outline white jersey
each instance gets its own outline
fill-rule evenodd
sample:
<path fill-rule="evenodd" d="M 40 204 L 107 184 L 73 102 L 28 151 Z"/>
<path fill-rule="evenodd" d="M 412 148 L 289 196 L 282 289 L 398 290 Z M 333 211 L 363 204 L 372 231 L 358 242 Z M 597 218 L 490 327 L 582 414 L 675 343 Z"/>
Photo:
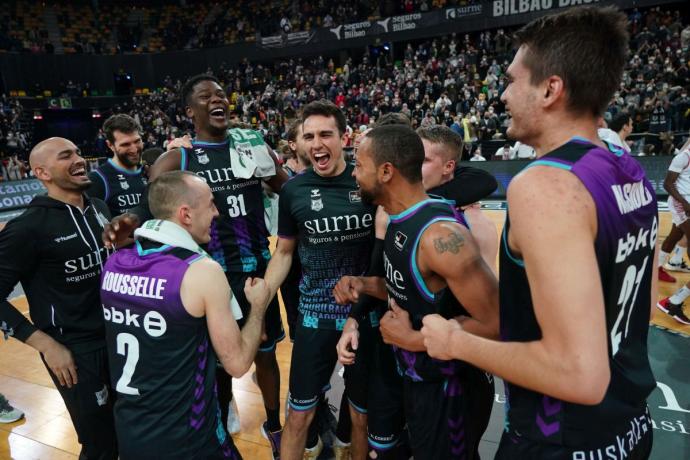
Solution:
<path fill-rule="evenodd" d="M 679 173 L 679 175 L 675 183 L 676 188 L 681 195 L 690 201 L 690 149 L 685 149 L 674 157 L 668 169 L 671 172 Z"/>

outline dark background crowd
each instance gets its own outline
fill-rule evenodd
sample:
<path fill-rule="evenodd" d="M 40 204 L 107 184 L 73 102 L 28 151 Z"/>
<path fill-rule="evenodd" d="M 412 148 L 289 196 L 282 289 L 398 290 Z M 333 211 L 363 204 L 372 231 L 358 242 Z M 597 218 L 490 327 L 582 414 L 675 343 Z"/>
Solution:
<path fill-rule="evenodd" d="M 499 97 L 507 84 L 505 72 L 512 57 L 511 29 L 499 29 L 467 34 L 456 34 L 425 40 L 395 43 L 387 47 L 370 47 L 340 62 L 333 58 L 321 56 L 288 59 L 269 63 L 245 60 L 237 65 L 191 71 L 189 75 L 206 71 L 218 77 L 226 88 L 233 114 L 238 120 L 261 131 L 269 144 L 275 148 L 285 136 L 286 127 L 304 104 L 322 98 L 332 100 L 345 112 L 348 122 L 347 143 L 352 146 L 357 135 L 387 112 L 406 113 L 415 127 L 433 124 L 445 124 L 462 136 L 468 148 L 465 159 L 479 146 L 488 141 L 505 145 L 505 132 L 511 119 Z M 673 154 L 690 129 L 690 23 L 687 8 L 671 9 L 656 7 L 642 11 L 635 9 L 629 11 L 631 39 L 629 60 L 620 89 L 616 93 L 604 117 L 608 122 L 621 112 L 629 113 L 634 121 L 633 154 Z M 133 96 L 102 112 L 102 119 L 115 112 L 129 113 L 143 125 L 145 145 L 165 148 L 170 139 L 191 132 L 192 126 L 185 116 L 177 95 L 183 81 L 167 78 L 160 87 L 145 94 Z M 22 109 L 20 99 L 2 98 L 0 153 L 8 177 L 7 165 L 14 153 L 25 159 L 31 143 L 30 130 L 20 130 Z M 308 2 L 293 2 L 309 21 L 327 12 L 336 22 L 351 17 L 340 14 L 340 4 L 322 1 L 301 10 Z M 446 6 L 446 2 L 385 2 L 378 8 L 389 7 L 396 12 Z M 100 131 L 94 140 L 88 139 L 82 147 L 86 154 L 95 157 L 107 155 L 104 135 Z M 88 85 L 69 82 L 55 93 L 70 96 L 88 94 Z M 367 17 L 371 3 L 360 1 L 350 6 Z M 242 11 L 248 5 L 240 1 L 232 11 Z M 194 40 L 203 44 L 207 27 Z M 229 28 L 224 22 L 219 30 Z"/>

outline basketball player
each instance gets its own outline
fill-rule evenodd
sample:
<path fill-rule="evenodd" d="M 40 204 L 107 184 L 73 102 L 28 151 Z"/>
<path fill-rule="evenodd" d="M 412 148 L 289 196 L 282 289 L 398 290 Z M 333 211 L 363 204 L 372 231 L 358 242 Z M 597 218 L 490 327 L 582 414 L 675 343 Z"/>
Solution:
<path fill-rule="evenodd" d="M 438 364 L 426 355 L 420 331 L 422 316 L 432 313 L 442 313 L 448 317 L 457 317 L 478 333 L 491 337 L 498 336 L 498 303 L 495 277 L 484 261 L 460 214 L 445 200 L 429 199 L 424 190 L 421 171 L 424 158 L 424 147 L 419 136 L 407 126 L 393 126 L 375 127 L 362 142 L 357 159 L 355 173 L 364 201 L 380 204 L 390 216 L 384 246 L 385 284 L 382 278 L 351 278 L 349 289 L 383 298 L 388 295 L 393 309 L 381 319 L 381 333 L 385 342 L 393 345 L 404 382 L 404 403 L 413 458 L 476 458 L 479 441 L 488 423 L 493 396 L 493 382 L 483 371 L 458 362 Z"/>
<path fill-rule="evenodd" d="M 455 176 L 456 166 L 461 156 L 463 148 L 463 142 L 460 136 L 444 125 L 435 125 L 427 127 L 419 128 L 415 131 L 421 137 L 424 147 L 425 158 L 422 167 L 422 178 L 425 191 L 431 191 L 453 180 Z M 464 217 L 486 263 L 495 274 L 496 270 L 495 264 L 498 251 L 498 237 L 496 227 L 482 212 L 478 202 L 462 207 Z M 460 181 L 459 188 L 463 188 L 467 186 Z"/>
<path fill-rule="evenodd" d="M 379 328 L 375 327 L 359 330 L 359 323 L 373 317 L 378 322 L 387 310 L 386 303 L 365 295 L 352 298 L 347 294 L 347 287 L 339 289 L 340 284 L 347 286 L 347 276 L 337 284 L 333 294 L 339 303 L 354 303 L 337 346 L 339 361 L 346 366 L 356 362 L 366 370 L 369 383 L 368 394 L 368 445 L 379 459 L 396 459 L 405 456 L 407 446 L 402 443 L 400 436 L 405 423 L 402 391 L 403 383 L 398 374 L 393 350 L 383 342 Z M 459 139 L 459 151 L 462 152 L 462 139 L 448 129 L 449 135 L 441 130 L 446 127 L 434 126 L 426 129 L 433 142 L 423 138 L 425 149 L 425 159 L 422 169 L 422 182 L 430 188 L 429 193 L 449 195 L 467 206 L 469 200 L 481 198 L 493 192 L 497 185 L 493 176 L 479 169 L 466 167 L 457 167 L 452 152 L 457 151 Z M 365 276 L 384 276 L 383 243 L 389 217 L 379 208 L 376 219 L 376 238 L 369 269 Z M 376 126 L 395 125 L 411 126 L 409 118 L 401 114 L 389 113 L 376 122 Z M 478 224 L 473 230 L 480 230 L 477 239 L 489 253 L 492 246 L 490 238 L 496 240 L 495 227 L 492 236 L 488 226 Z M 493 255 L 486 256 L 485 261 L 495 264 L 496 252 L 494 248 Z M 360 143 L 365 137 L 366 133 L 358 138 Z M 437 148 L 427 150 L 427 145 Z"/>
<path fill-rule="evenodd" d="M 332 102 L 316 101 L 304 106 L 302 114 L 303 141 L 313 167 L 290 180 L 284 187 L 280 197 L 279 234 L 277 246 L 266 274 L 266 281 L 272 293 L 276 292 L 288 273 L 297 246 L 302 269 L 300 305 L 291 364 L 288 402 L 290 409 L 282 441 L 281 460 L 302 459 L 306 444 L 307 431 L 323 388 L 328 384 L 337 360 L 336 346 L 351 306 L 337 305 L 331 292 L 335 284 L 344 274 L 363 274 L 367 268 L 374 236 L 374 207 L 362 204 L 356 184 L 351 175 L 353 167 L 345 162 L 343 154 L 343 137 L 346 126 L 345 116 Z M 362 394 L 355 386 L 366 387 L 366 382 L 357 377 L 357 369 L 348 369 L 345 376 L 346 394 L 350 401 L 350 413 L 352 417 L 352 457 L 360 460 L 366 458 L 366 404 L 355 395 Z"/>
<path fill-rule="evenodd" d="M 155 219 L 148 221 L 137 231 L 138 237 L 134 245 L 117 251 L 106 263 L 101 280 L 101 299 L 105 321 L 112 384 L 118 394 L 115 406 L 115 419 L 121 459 L 193 458 L 198 459 L 241 458 L 232 441 L 224 430 L 215 389 L 216 355 L 230 375 L 240 377 L 250 368 L 259 345 L 265 308 L 268 303 L 268 292 L 264 280 L 248 278 L 243 291 L 252 307 L 241 333 L 230 309 L 231 290 L 222 269 L 199 245 L 209 242 L 211 222 L 218 214 L 210 188 L 204 180 L 192 172 L 175 171 L 160 174 L 148 189 L 148 203 Z"/>
<path fill-rule="evenodd" d="M 658 226 L 656 196 L 640 165 L 622 149 L 610 149 L 597 137 L 597 122 L 620 83 L 628 45 L 626 16 L 612 8 L 580 7 L 539 18 L 515 33 L 519 48 L 507 73 L 510 82 L 502 97 L 513 118 L 507 135 L 535 148 L 538 158 L 511 182 L 508 192 L 508 212 L 500 250 L 501 342 L 479 337 L 458 323 L 434 315 L 424 318 L 423 340 L 431 356 L 440 359 L 462 359 L 507 380 L 507 423 L 496 459 L 531 459 L 648 458 L 652 445 L 652 426 L 645 399 L 656 385 L 647 356 L 647 334 L 651 308 L 656 298 L 655 246 Z"/>
<path fill-rule="evenodd" d="M 115 114 L 108 118 L 103 125 L 108 148 L 112 151 L 114 156 L 89 174 L 91 184 L 87 192 L 90 197 L 99 198 L 106 202 L 113 216 L 123 214 L 139 204 L 141 195 L 144 192 L 146 181 L 141 163 L 143 148 L 143 142 L 141 136 L 142 129 L 137 121 L 125 114 Z"/>
<path fill-rule="evenodd" d="M 176 148 L 163 154 L 150 169 L 150 180 L 154 180 L 163 172 L 175 170 L 188 170 L 204 178 L 211 187 L 220 214 L 211 224 L 211 239 L 203 248 L 223 267 L 232 291 L 242 310 L 243 316 L 238 322 L 241 328 L 249 315 L 250 305 L 242 292 L 247 278 L 262 277 L 270 257 L 260 179 L 254 177 L 243 179 L 236 177 L 232 170 L 229 149 L 263 142 L 258 132 L 245 130 L 236 133 L 237 139 L 227 134 L 228 128 L 229 102 L 223 88 L 215 77 L 202 74 L 190 78 L 181 88 L 181 102 L 194 125 L 196 135 L 191 148 Z M 270 441 L 274 454 L 278 455 L 281 427 L 279 416 L 279 398 L 280 376 L 275 354 L 275 346 L 284 336 L 277 299 L 273 299 L 266 312 L 265 323 L 266 340 L 260 345 L 255 361 L 258 386 L 261 390 L 268 419 L 262 426 L 262 430 Z M 231 377 L 220 368 L 217 374 L 219 398 L 223 420 L 228 419 L 228 409 L 232 400 L 232 415 L 228 424 L 230 433 L 238 432 L 240 428 L 231 391 Z M 142 206 L 136 210 L 143 218 L 127 214 L 113 221 L 105 235 L 108 242 L 116 241 L 132 232 L 132 226 L 148 217 Z M 278 192 L 287 176 L 276 164 L 276 175 L 264 178 L 273 191 Z M 269 153 L 273 161 L 278 161 Z"/>
<path fill-rule="evenodd" d="M 20 281 L 29 303 L 30 322 L 6 300 L 0 301 L 0 321 L 4 333 L 28 344 L 38 351 L 67 408 L 82 447 L 80 455 L 82 459 L 117 459 L 118 455 L 112 409 L 102 310 L 100 306 L 98 283 L 103 264 L 110 253 L 98 237 L 109 217 L 108 206 L 101 200 L 88 198 L 83 192 L 91 185 L 86 172 L 86 163 L 79 150 L 71 141 L 61 138 L 49 138 L 37 144 L 31 151 L 30 162 L 33 173 L 47 189 L 47 195 L 36 195 L 23 214 L 9 222 L 0 235 L 0 298 L 5 299 Z"/>
<path fill-rule="evenodd" d="M 690 139 L 672 160 L 664 181 L 664 188 L 669 193 L 668 204 L 672 218 L 672 228 L 669 234 L 662 244 L 659 254 L 659 280 L 670 282 L 677 281 L 665 270 L 684 272 L 690 272 L 690 268 L 684 263 L 683 256 L 687 249 L 682 240 L 687 241 L 687 236 L 690 231 L 690 222 L 687 217 L 690 209 Z"/>

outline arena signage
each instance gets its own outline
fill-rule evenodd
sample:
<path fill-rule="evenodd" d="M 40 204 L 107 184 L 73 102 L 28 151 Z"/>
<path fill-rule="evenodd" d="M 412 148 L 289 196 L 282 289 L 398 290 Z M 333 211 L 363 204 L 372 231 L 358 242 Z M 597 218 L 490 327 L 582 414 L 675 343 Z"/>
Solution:
<path fill-rule="evenodd" d="M 519 14 L 531 13 L 548 10 L 555 8 L 559 8 L 592 4 L 599 3 L 601 0 L 493 0 L 492 17 L 498 17 Z"/>
<path fill-rule="evenodd" d="M 29 204 L 35 195 L 46 192 L 46 190 L 40 182 L 36 179 L 14 181 L 0 182 L 0 212 L 15 209 L 24 208 Z"/>

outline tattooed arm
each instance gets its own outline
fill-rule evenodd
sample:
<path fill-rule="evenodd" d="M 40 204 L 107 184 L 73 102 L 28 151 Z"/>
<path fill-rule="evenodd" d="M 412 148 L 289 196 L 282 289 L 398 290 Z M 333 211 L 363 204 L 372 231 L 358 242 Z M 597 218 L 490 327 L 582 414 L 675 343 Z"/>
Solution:
<path fill-rule="evenodd" d="M 498 286 L 496 278 L 481 256 L 479 248 L 469 231 L 461 225 L 450 222 L 439 222 L 430 226 L 422 236 L 417 256 L 418 267 L 427 285 L 433 293 L 447 285 L 470 314 L 471 318 L 462 318 L 460 321 L 465 331 L 488 338 L 498 338 L 499 326 L 498 301 Z"/>

